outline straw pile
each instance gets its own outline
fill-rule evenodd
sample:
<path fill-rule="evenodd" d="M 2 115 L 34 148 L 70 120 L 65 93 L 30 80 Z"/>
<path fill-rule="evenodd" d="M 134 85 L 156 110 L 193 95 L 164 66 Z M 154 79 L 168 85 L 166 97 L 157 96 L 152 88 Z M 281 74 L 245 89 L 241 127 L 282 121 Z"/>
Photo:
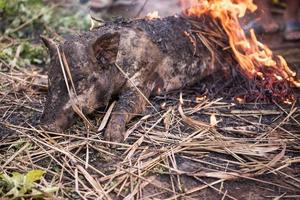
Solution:
<path fill-rule="evenodd" d="M 238 105 L 233 100 L 238 91 L 243 91 L 244 87 L 238 79 L 225 82 L 221 79 L 207 80 L 197 86 L 150 99 L 158 112 L 150 106 L 143 115 L 137 117 L 128 126 L 126 144 L 116 144 L 116 149 L 107 148 L 109 142 L 104 141 L 102 132 L 88 131 L 80 121 L 65 133 L 46 132 L 37 125 L 42 111 L 47 87 L 45 83 L 46 77 L 40 69 L 31 67 L 19 69 L 1 61 L 0 66 L 0 168 L 3 173 L 26 172 L 32 169 L 41 169 L 47 172 L 40 184 L 44 186 L 56 186 L 60 188 L 51 198 L 56 199 L 76 198 L 89 199 L 182 199 L 229 199 L 300 198 L 300 145 L 300 115 L 299 104 L 288 105 L 253 103 Z M 99 111 L 90 118 L 98 127 L 106 121 L 110 113 Z"/>

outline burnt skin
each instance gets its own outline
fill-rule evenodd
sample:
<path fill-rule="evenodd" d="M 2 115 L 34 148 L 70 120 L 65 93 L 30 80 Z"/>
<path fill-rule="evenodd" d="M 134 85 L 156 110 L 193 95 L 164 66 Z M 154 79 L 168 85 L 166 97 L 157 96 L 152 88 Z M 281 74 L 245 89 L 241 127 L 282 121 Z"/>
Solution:
<path fill-rule="evenodd" d="M 159 94 L 191 85 L 203 78 L 219 70 L 226 69 L 235 62 L 230 53 L 223 50 L 216 43 L 210 42 L 211 48 L 215 50 L 214 54 L 221 59 L 212 63 L 212 53 L 195 32 L 191 32 L 194 28 L 190 20 L 179 16 L 175 16 L 162 19 L 149 20 L 145 19 L 130 21 L 120 21 L 108 24 L 97 29 L 72 38 L 59 45 L 58 48 L 65 54 L 75 87 L 76 93 L 71 101 L 65 82 L 59 60 L 57 50 L 52 42 L 46 39 L 45 43 L 50 52 L 51 60 L 49 71 L 49 90 L 42 118 L 42 123 L 53 129 L 64 129 L 70 126 L 75 115 L 72 107 L 74 103 L 80 107 L 85 114 L 92 113 L 95 109 L 107 105 L 112 96 L 119 96 L 118 101 L 111 115 L 110 120 L 105 131 L 105 138 L 110 141 L 119 142 L 123 141 L 126 124 L 137 114 L 141 113 L 145 108 L 148 96 Z M 201 31 L 210 30 L 220 30 L 217 24 L 206 16 L 199 20 Z M 227 42 L 225 38 L 218 38 L 219 42 Z"/>

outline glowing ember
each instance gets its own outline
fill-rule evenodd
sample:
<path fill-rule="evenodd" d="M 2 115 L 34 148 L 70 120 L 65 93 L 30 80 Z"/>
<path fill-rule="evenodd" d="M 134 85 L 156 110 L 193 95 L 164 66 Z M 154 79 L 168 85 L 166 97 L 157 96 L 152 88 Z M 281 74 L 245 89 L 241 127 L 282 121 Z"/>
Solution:
<path fill-rule="evenodd" d="M 207 99 L 207 97 L 205 94 L 204 96 L 200 96 L 198 97 L 197 95 L 196 100 L 197 104 L 198 103 L 202 102 Z"/>
<path fill-rule="evenodd" d="M 252 0 L 181 0 L 184 8 L 186 9 L 185 14 L 189 16 L 199 16 L 203 14 L 208 14 L 215 19 L 219 20 L 228 36 L 230 46 L 240 66 L 239 71 L 249 79 L 254 80 L 259 90 L 263 90 L 276 99 L 283 101 L 290 101 L 294 100 L 294 96 L 289 93 L 289 85 L 300 87 L 300 81 L 295 78 L 296 74 L 288 66 L 284 58 L 273 54 L 271 50 L 265 45 L 258 41 L 253 30 L 249 31 L 251 36 L 247 37 L 240 25 L 238 18 L 243 17 L 247 10 L 254 11 L 258 8 L 256 6 Z M 268 94 L 262 94 L 264 95 L 268 97 Z"/>
<path fill-rule="evenodd" d="M 146 15 L 146 18 L 151 20 L 154 19 L 160 18 L 158 11 L 154 11 L 149 13 Z"/>
<path fill-rule="evenodd" d="M 245 102 L 244 98 L 237 96 L 239 97 L 235 97 L 235 101 L 240 104 L 246 103 Z"/>

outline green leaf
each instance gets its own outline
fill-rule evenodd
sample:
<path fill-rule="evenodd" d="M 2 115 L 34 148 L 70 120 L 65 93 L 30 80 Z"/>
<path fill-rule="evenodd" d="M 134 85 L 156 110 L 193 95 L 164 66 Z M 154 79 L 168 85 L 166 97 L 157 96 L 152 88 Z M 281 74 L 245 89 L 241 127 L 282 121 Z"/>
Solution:
<path fill-rule="evenodd" d="M 18 187 L 13 187 L 15 188 L 12 188 L 9 192 L 5 194 L 5 196 L 9 196 L 13 195 L 14 198 L 16 198 L 25 194 L 20 193 L 20 191 L 16 188 Z"/>
<path fill-rule="evenodd" d="M 46 171 L 40 170 L 33 170 L 31 171 L 30 171 L 26 174 L 24 183 L 24 187 L 29 188 L 31 188 L 34 182 L 35 182 L 41 179 L 45 172 Z"/>
<path fill-rule="evenodd" d="M 11 177 L 6 174 L 1 174 L 0 176 L 0 180 L 1 179 L 5 182 L 9 184 L 13 184 L 13 181 Z"/>
<path fill-rule="evenodd" d="M 45 173 L 45 171 L 41 170 L 30 170 L 26 175 L 15 172 L 12 173 L 12 177 L 5 174 L 0 174 L 0 192 L 1 196 L 4 196 L 16 198 L 24 196 L 26 194 L 33 195 L 41 195 L 42 193 L 37 191 L 39 191 L 34 184 L 35 182 L 40 180 Z"/>
<path fill-rule="evenodd" d="M 28 4 L 31 5 L 35 5 L 44 3 L 42 1 L 42 0 L 28 0 Z"/>
<path fill-rule="evenodd" d="M 5 8 L 7 3 L 6 0 L 0 0 L 0 9 L 4 9 Z"/>
<path fill-rule="evenodd" d="M 24 175 L 17 172 L 13 172 L 12 175 L 13 175 L 11 179 L 13 181 L 13 185 L 16 187 L 17 187 L 23 184 L 24 180 Z"/>
<path fill-rule="evenodd" d="M 29 194 L 33 197 L 36 197 L 42 195 L 43 193 L 39 190 L 33 188 L 31 194 Z"/>
<path fill-rule="evenodd" d="M 45 188 L 42 188 L 42 191 L 46 193 L 53 193 L 58 191 L 59 189 L 59 187 L 49 187 Z"/>

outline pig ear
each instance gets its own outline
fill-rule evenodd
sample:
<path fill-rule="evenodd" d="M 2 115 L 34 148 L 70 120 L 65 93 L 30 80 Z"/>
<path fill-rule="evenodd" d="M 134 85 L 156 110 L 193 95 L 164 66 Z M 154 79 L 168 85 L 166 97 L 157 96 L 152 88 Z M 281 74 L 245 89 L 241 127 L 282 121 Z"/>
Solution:
<path fill-rule="evenodd" d="M 109 33 L 103 35 L 95 40 L 91 42 L 90 48 L 92 59 L 95 63 L 100 63 L 100 62 L 105 65 L 106 64 L 113 64 L 116 60 L 119 46 L 120 38 L 120 34 L 118 33 Z"/>
<path fill-rule="evenodd" d="M 46 37 L 47 36 L 40 36 L 44 44 L 48 49 L 51 55 L 52 54 L 55 52 L 56 52 L 56 46 L 55 42 L 51 39 Z"/>

